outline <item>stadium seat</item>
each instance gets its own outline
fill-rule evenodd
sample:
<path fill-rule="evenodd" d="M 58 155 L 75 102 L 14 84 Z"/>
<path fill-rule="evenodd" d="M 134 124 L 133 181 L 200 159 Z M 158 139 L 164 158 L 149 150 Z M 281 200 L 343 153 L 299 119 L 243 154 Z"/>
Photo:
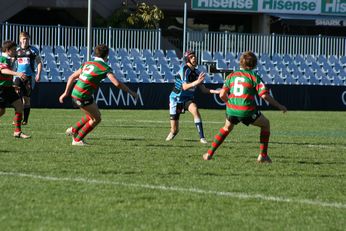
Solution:
<path fill-rule="evenodd" d="M 202 50 L 202 55 L 201 59 L 202 63 L 212 63 L 216 61 L 212 58 L 212 55 L 210 51 L 208 51 L 204 50 L 203 52 Z"/>
<path fill-rule="evenodd" d="M 166 57 L 170 62 L 172 58 L 173 59 L 178 59 L 179 60 L 178 56 L 177 55 L 175 50 L 166 50 Z"/>
<path fill-rule="evenodd" d="M 299 66 L 303 64 L 307 65 L 306 64 L 304 57 L 300 54 L 298 54 L 294 56 L 294 60 L 293 62 L 294 64 Z"/>
<path fill-rule="evenodd" d="M 288 63 L 293 63 L 294 61 L 293 57 L 291 55 L 287 54 L 283 55 L 282 59 L 282 63 L 286 65 L 290 64 Z"/>
<path fill-rule="evenodd" d="M 220 73 L 214 73 L 213 77 L 212 75 L 213 79 L 214 84 L 215 83 L 219 83 L 223 84 L 224 83 L 224 79 L 222 74 Z"/>
<path fill-rule="evenodd" d="M 235 53 L 233 52 L 227 51 L 229 52 L 226 52 L 225 58 L 227 62 L 229 62 L 237 60 L 237 57 Z"/>
<path fill-rule="evenodd" d="M 216 69 L 219 70 L 229 70 L 229 67 L 225 60 L 226 59 L 217 59 L 216 62 Z"/>
<path fill-rule="evenodd" d="M 145 71 L 141 71 L 143 72 L 140 72 L 139 77 L 140 82 L 145 83 L 150 83 L 151 81 L 149 74 Z"/>
<path fill-rule="evenodd" d="M 140 51 L 138 51 L 140 50 L 136 48 L 132 48 L 130 51 L 130 55 L 133 57 L 137 57 L 141 59 L 142 59 L 142 55 Z"/>
<path fill-rule="evenodd" d="M 339 60 L 342 67 L 343 66 L 345 69 L 346 65 L 346 56 L 341 56 Z"/>
<path fill-rule="evenodd" d="M 64 47 L 62 46 L 55 46 L 54 51 L 56 52 L 54 53 L 58 55 L 59 54 L 65 54 L 66 56 L 66 51 Z"/>
<path fill-rule="evenodd" d="M 62 78 L 60 70 L 57 69 L 59 68 L 52 68 L 48 70 L 47 70 L 49 74 L 50 78 L 52 82 L 61 82 L 65 80 Z"/>
<path fill-rule="evenodd" d="M 216 52 L 214 52 L 214 57 L 213 55 L 214 59 L 214 60 L 218 61 L 219 60 L 224 60 L 225 62 L 225 59 L 222 52 L 218 51 Z"/>
<path fill-rule="evenodd" d="M 158 49 L 154 51 L 154 59 L 158 60 L 161 59 L 166 59 L 166 57 L 163 50 L 159 49 Z"/>
<path fill-rule="evenodd" d="M 152 82 L 159 83 L 163 83 L 165 82 L 164 79 L 161 74 L 157 71 L 153 71 L 152 74 Z"/>

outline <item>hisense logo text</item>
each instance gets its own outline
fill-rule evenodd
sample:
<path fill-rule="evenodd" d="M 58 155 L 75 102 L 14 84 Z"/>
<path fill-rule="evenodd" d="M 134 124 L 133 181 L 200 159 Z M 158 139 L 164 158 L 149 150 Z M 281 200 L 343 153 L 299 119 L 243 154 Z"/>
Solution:
<path fill-rule="evenodd" d="M 315 2 L 299 1 L 295 1 L 275 0 L 263 0 L 263 9 L 268 10 L 289 10 L 294 11 L 292 10 L 299 11 L 312 11 L 316 10 L 316 4 Z"/>
<path fill-rule="evenodd" d="M 240 9 L 251 9 L 254 7 L 253 0 L 199 0 L 198 3 L 198 7 L 206 7 L 221 8 Z"/>
<path fill-rule="evenodd" d="M 329 3 L 326 3 L 326 12 L 342 13 L 346 13 L 346 2 L 342 3 L 341 0 L 331 0 L 327 1 Z"/>

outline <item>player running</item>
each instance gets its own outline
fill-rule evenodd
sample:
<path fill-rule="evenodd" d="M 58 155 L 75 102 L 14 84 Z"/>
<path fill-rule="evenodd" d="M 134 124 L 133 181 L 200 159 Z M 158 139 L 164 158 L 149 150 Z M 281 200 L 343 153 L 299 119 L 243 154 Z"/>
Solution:
<path fill-rule="evenodd" d="M 226 121 L 224 126 L 219 131 L 207 152 L 203 156 L 203 160 L 211 160 L 217 148 L 221 145 L 224 140 L 233 129 L 234 125 L 236 125 L 240 122 L 248 126 L 250 124 L 260 127 L 260 153 L 257 159 L 257 162 L 262 163 L 271 163 L 271 160 L 267 153 L 270 134 L 270 125 L 269 121 L 256 107 L 255 97 L 257 94 L 266 101 L 273 106 L 284 112 L 287 111 L 286 107 L 282 105 L 270 96 L 268 91 L 262 80 L 253 70 L 257 64 L 257 58 L 254 53 L 247 51 L 240 58 L 240 70 L 236 70 L 228 76 L 220 93 L 220 98 L 227 104 L 226 113 Z"/>
<path fill-rule="evenodd" d="M 0 57 L 0 117 L 5 114 L 6 104 L 11 104 L 15 109 L 15 116 L 13 119 L 13 123 L 15 127 L 14 133 L 14 137 L 26 139 L 31 137 L 23 133 L 22 134 L 21 126 L 23 110 L 23 104 L 20 98 L 16 92 L 13 83 L 13 76 L 19 76 L 24 82 L 27 78 L 26 74 L 21 72 L 16 72 L 11 69 L 12 63 L 11 59 L 13 59 L 16 55 L 16 43 L 12 41 L 5 41 L 2 45 L 2 54 Z"/>
<path fill-rule="evenodd" d="M 166 141 L 172 140 L 178 134 L 179 130 L 179 120 L 180 114 L 185 112 L 187 109 L 193 116 L 195 125 L 199 134 L 201 143 L 206 144 L 207 142 L 204 135 L 202 120 L 197 105 L 194 100 L 194 94 L 197 87 L 204 93 L 215 94 L 219 94 L 220 91 L 206 88 L 203 82 L 205 78 L 205 73 L 201 72 L 197 69 L 197 60 L 194 51 L 186 51 L 183 57 L 183 61 L 186 63 L 181 68 L 179 72 L 179 76 L 176 77 L 175 82 L 175 86 L 170 95 L 170 123 L 171 127 L 170 132 L 167 137 Z"/>
<path fill-rule="evenodd" d="M 16 86 L 19 90 L 20 95 L 22 98 L 24 106 L 24 115 L 22 124 L 27 125 L 30 112 L 31 105 L 30 98 L 34 82 L 39 82 L 42 69 L 42 61 L 37 48 L 29 45 L 30 37 L 27 32 L 20 32 L 20 47 L 17 48 L 17 72 L 24 72 L 28 78 L 25 80 L 17 77 L 14 82 Z M 37 65 L 37 72 L 35 75 L 35 62 Z M 33 81 L 32 79 L 35 77 Z"/>
<path fill-rule="evenodd" d="M 87 144 L 83 140 L 85 136 L 95 128 L 101 122 L 101 115 L 98 107 L 93 98 L 93 94 L 98 87 L 102 79 L 108 77 L 115 86 L 129 93 L 133 97 L 137 98 L 137 94 L 128 88 L 126 85 L 119 81 L 113 73 L 111 67 L 106 63 L 108 59 L 109 49 L 106 45 L 102 44 L 95 47 L 94 52 L 95 57 L 93 61 L 88 61 L 82 64 L 80 68 L 73 73 L 68 79 L 65 91 L 59 98 L 60 103 L 63 103 L 64 99 L 69 95 L 75 81 L 77 80 L 72 92 L 72 102 L 85 113 L 85 116 L 73 126 L 66 129 L 66 135 L 73 136 L 72 141 L 72 145 L 82 146 Z"/>

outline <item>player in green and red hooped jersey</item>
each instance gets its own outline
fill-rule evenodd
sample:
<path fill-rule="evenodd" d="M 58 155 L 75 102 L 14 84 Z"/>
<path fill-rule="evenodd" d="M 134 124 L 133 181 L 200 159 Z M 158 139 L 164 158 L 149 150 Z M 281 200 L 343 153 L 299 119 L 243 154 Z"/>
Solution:
<path fill-rule="evenodd" d="M 97 45 L 94 50 L 95 59 L 93 61 L 89 61 L 82 64 L 80 69 L 74 72 L 68 79 L 64 93 L 59 98 L 60 104 L 67 97 L 72 89 L 74 82 L 77 80 L 72 92 L 72 97 L 73 103 L 81 109 L 85 114 L 80 121 L 76 122 L 75 126 L 69 127 L 66 131 L 66 135 L 73 135 L 72 145 L 76 145 L 80 146 L 85 145 L 84 138 L 101 121 L 101 115 L 98 107 L 93 98 L 93 94 L 98 87 L 102 79 L 108 77 L 115 86 L 129 93 L 132 97 L 137 98 L 137 94 L 131 90 L 124 84 L 118 80 L 107 63 L 108 59 L 109 48 L 105 44 Z"/>
<path fill-rule="evenodd" d="M 248 126 L 250 124 L 260 127 L 260 153 L 257 159 L 257 162 L 262 163 L 271 163 L 271 160 L 267 153 L 270 134 L 270 124 L 268 119 L 257 109 L 255 98 L 256 94 L 273 106 L 286 113 L 287 108 L 282 105 L 269 95 L 269 93 L 261 78 L 253 71 L 257 64 L 257 58 L 254 53 L 247 51 L 240 58 L 240 70 L 236 70 L 228 76 L 220 93 L 220 98 L 227 104 L 226 113 L 226 120 L 225 124 L 216 135 L 215 138 L 207 152 L 203 156 L 203 160 L 211 160 L 217 148 L 221 145 L 224 140 L 233 129 L 235 125 L 241 122 Z"/>
<path fill-rule="evenodd" d="M 22 118 L 24 107 L 23 109 L 23 104 L 19 96 L 16 92 L 13 86 L 13 77 L 16 76 L 24 80 L 28 77 L 24 73 L 20 72 L 16 72 L 11 69 L 11 59 L 16 56 L 16 43 L 13 41 L 5 41 L 2 45 L 2 56 L 0 56 L 0 118 L 5 112 L 6 104 L 10 104 L 14 107 L 15 111 L 15 116 L 13 119 L 13 123 L 15 127 L 14 133 L 14 137 L 26 139 L 31 137 L 21 132 L 21 126 Z"/>

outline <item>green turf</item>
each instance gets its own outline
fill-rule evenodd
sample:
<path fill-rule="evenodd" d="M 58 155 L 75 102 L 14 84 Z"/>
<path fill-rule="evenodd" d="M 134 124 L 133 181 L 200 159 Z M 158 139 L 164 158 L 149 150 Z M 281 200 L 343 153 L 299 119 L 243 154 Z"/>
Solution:
<path fill-rule="evenodd" d="M 271 165 L 255 164 L 259 149 L 259 128 L 251 126 L 238 125 L 217 151 L 212 161 L 202 161 L 202 154 L 207 151 L 208 145 L 199 144 L 197 133 L 190 114 L 181 115 L 181 133 L 171 142 L 164 141 L 169 131 L 168 111 L 136 110 L 102 110 L 103 121 L 87 138 L 88 147 L 71 147 L 71 139 L 64 136 L 65 129 L 82 117 L 79 110 L 61 110 L 33 109 L 29 124 L 23 127 L 23 131 L 32 135 L 32 139 L 22 140 L 13 138 L 11 120 L 14 112 L 10 108 L 0 121 L 0 230 L 346 230 L 346 129 L 344 112 L 297 112 L 291 111 L 286 114 L 276 111 L 263 111 L 270 120 L 272 131 L 269 153 L 273 160 Z M 201 110 L 206 136 L 209 142 L 224 123 L 224 110 Z"/>

